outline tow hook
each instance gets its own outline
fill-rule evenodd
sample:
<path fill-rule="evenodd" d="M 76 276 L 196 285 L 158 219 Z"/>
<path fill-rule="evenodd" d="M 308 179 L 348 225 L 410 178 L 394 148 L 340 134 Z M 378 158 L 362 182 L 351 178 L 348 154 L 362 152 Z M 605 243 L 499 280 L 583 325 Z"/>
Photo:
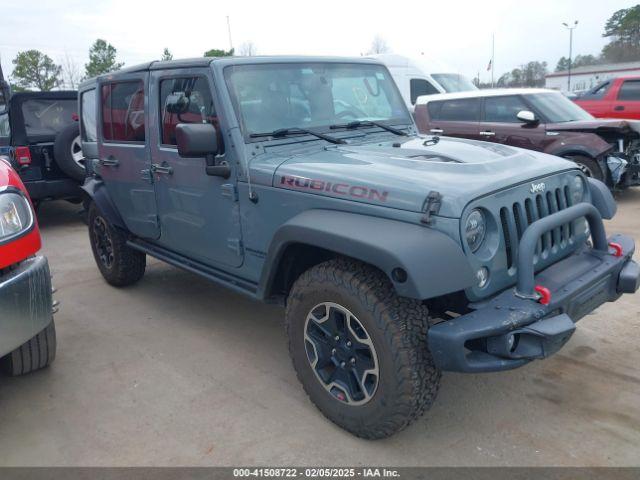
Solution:
<path fill-rule="evenodd" d="M 549 304 L 551 300 L 551 293 L 549 289 L 548 288 L 541 285 L 536 285 L 534 288 L 535 292 L 539 295 L 538 300 L 539 303 L 543 305 L 549 305 Z"/>
<path fill-rule="evenodd" d="M 617 243 L 613 242 L 611 242 L 607 245 L 614 250 L 613 255 L 613 256 L 617 257 L 621 257 L 623 254 L 623 249 L 621 245 Z"/>

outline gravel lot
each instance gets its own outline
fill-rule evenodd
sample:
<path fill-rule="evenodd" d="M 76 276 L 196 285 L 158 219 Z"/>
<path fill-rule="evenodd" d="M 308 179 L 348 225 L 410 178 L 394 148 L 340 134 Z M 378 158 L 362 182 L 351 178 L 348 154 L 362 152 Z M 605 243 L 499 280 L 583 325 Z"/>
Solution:
<path fill-rule="evenodd" d="M 44 241 L 62 306 L 56 317 L 58 332 L 58 358 L 51 368 L 23 378 L 0 377 L 0 465 L 89 465 L 112 466 L 145 465 L 336 465 L 640 465 L 640 295 L 627 296 L 583 319 L 569 344 L 555 357 L 511 372 L 481 375 L 445 374 L 437 404 L 410 428 L 389 440 L 370 442 L 354 438 L 324 419 L 306 397 L 298 383 L 288 357 L 281 308 L 259 304 L 151 258 L 145 279 L 129 289 L 115 289 L 105 284 L 93 262 L 85 225 L 80 220 L 77 206 L 55 201 L 39 211 Z M 640 188 L 619 195 L 619 213 L 607 229 L 631 234 L 640 244 Z"/>

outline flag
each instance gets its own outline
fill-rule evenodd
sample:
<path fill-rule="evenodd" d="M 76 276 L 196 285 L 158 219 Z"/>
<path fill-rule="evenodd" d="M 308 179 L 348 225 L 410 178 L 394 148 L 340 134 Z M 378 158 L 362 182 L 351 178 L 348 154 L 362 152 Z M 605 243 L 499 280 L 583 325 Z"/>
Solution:
<path fill-rule="evenodd" d="M 492 61 L 491 58 L 487 66 L 487 71 L 490 71 L 492 67 Z"/>

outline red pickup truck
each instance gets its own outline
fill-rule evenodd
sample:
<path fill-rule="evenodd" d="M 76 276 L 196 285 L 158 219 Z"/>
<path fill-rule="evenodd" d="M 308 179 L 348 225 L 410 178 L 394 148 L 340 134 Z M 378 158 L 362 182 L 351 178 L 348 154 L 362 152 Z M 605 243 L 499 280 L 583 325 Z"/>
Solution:
<path fill-rule="evenodd" d="M 576 98 L 574 101 L 593 116 L 601 118 L 610 118 L 631 119 L 640 120 L 640 76 L 634 77 L 621 77 L 608 80 L 600 84 L 588 92 Z"/>

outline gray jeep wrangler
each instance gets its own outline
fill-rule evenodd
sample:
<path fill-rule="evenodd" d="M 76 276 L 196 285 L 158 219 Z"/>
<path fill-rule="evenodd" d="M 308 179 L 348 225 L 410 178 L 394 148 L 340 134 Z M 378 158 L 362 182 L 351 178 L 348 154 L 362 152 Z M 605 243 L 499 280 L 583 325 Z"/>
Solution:
<path fill-rule="evenodd" d="M 332 421 L 356 435 L 370 439 L 386 437 L 406 427 L 433 403 L 443 371 L 484 372 L 512 369 L 553 354 L 571 338 L 576 321 L 602 304 L 639 289 L 640 269 L 632 259 L 635 241 L 623 235 L 606 236 L 602 219 L 614 216 L 617 207 L 604 183 L 585 178 L 574 163 L 545 154 L 495 144 L 420 135 L 386 67 L 369 59 L 282 57 L 249 57 L 152 62 L 89 80 L 80 87 L 81 133 L 89 176 L 85 184 L 90 243 L 99 269 L 107 282 L 120 288 L 142 279 L 148 254 L 259 300 L 284 304 L 290 353 L 300 381 L 312 401 Z"/>

